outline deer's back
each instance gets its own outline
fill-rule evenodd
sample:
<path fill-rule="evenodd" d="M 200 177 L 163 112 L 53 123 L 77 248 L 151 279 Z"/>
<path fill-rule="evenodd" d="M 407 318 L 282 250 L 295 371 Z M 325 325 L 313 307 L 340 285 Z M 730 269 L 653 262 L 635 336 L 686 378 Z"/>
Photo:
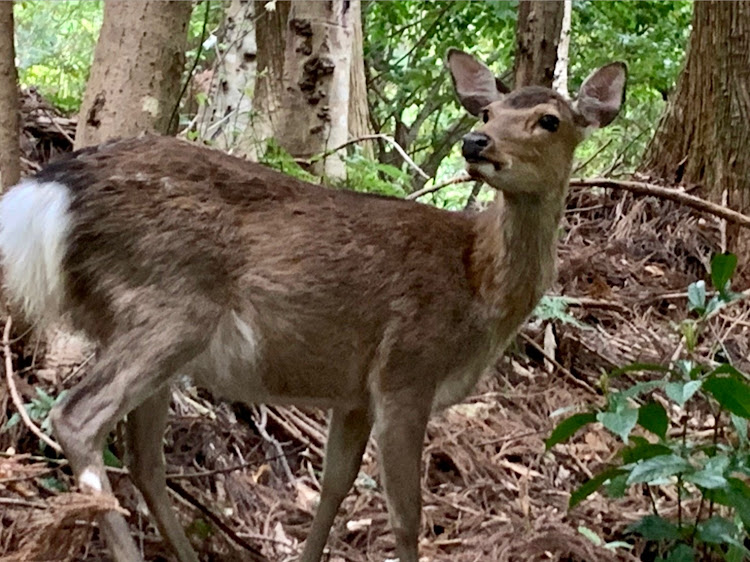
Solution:
<path fill-rule="evenodd" d="M 217 365 L 226 372 L 225 394 L 233 394 L 238 373 L 253 362 L 253 378 L 268 396 L 305 397 L 323 402 L 360 392 L 377 361 L 412 363 L 421 371 L 431 369 L 435 377 L 463 368 L 470 350 L 484 344 L 484 321 L 475 304 L 470 269 L 474 235 L 472 217 L 446 212 L 413 202 L 329 189 L 302 182 L 252 163 L 172 139 L 149 137 L 118 142 L 82 151 L 40 172 L 38 181 L 56 181 L 70 188 L 71 227 L 64 262 L 66 301 L 76 323 L 90 335 L 105 342 L 139 318 L 179 304 L 186 310 L 176 318 L 205 323 L 210 356 L 200 355 L 193 364 L 198 376 L 212 377 Z M 172 313 L 164 321 L 176 321 Z"/>

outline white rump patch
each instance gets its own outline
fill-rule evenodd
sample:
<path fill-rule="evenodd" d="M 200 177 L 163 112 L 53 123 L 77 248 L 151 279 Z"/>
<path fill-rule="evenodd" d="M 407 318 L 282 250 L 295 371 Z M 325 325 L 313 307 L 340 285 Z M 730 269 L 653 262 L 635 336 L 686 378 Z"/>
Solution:
<path fill-rule="evenodd" d="M 65 185 L 55 182 L 41 182 L 31 179 L 20 183 L 8 191 L 0 200 L 0 257 L 4 271 L 6 285 L 12 298 L 21 303 L 29 319 L 40 320 L 59 315 L 62 298 L 62 263 L 66 247 L 66 241 L 70 228 L 70 191 Z"/>
<path fill-rule="evenodd" d="M 79 483 L 82 488 L 94 491 L 95 492 L 102 492 L 102 483 L 98 475 L 90 468 L 86 468 L 82 473 L 79 479 Z"/>

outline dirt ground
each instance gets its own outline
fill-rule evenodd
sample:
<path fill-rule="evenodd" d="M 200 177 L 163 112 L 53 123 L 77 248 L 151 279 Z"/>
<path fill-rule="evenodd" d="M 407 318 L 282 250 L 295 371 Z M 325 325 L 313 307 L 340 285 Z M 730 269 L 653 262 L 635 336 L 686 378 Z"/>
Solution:
<path fill-rule="evenodd" d="M 633 361 L 667 363 L 680 343 L 673 324 L 686 316 L 686 286 L 704 277 L 711 254 L 720 250 L 721 221 L 657 199 L 617 191 L 573 190 L 561 233 L 556 294 L 575 299 L 567 310 L 578 322 L 531 319 L 491 376 L 484 379 L 469 399 L 434 418 L 429 425 L 423 461 L 423 517 L 420 552 L 426 562 L 654 560 L 647 546 L 624 532 L 628 525 L 650 511 L 653 498 L 663 516 L 676 510 L 676 498 L 666 489 L 651 499 L 638 487 L 616 501 L 597 493 L 572 510 L 567 509 L 570 492 L 614 459 L 619 442 L 596 424 L 568 442 L 545 453 L 544 440 L 560 417 L 552 414 L 603 402 L 599 384 L 602 373 Z M 326 423 L 324 412 L 264 407 L 249 409 L 214 403 L 208 396 L 185 385 L 175 388 L 166 454 L 174 503 L 205 561 L 248 560 L 243 543 L 259 548 L 270 561 L 295 560 L 310 526 L 317 496 Z M 0 561 L 77 560 L 90 562 L 109 559 L 93 522 L 96 514 L 117 504 L 78 494 L 64 460 L 53 464 L 40 457 L 38 440 L 20 424 L 0 433 L 0 530 Z M 395 557 L 372 443 L 354 489 L 345 500 L 329 541 L 331 562 L 383 561 Z M 147 560 L 171 560 L 123 468 L 110 472 L 118 497 Z M 38 383 L 54 394 L 85 373 L 85 366 L 63 384 L 38 377 L 35 346 L 14 344 L 14 372 L 24 399 L 30 400 Z M 728 311 L 716 325 L 737 366 L 746 369 L 750 306 L 741 304 Z M 0 425 L 15 411 L 2 385 L 0 389 Z M 627 540 L 632 548 L 607 548 L 606 541 Z M 579 529 L 586 528 L 602 539 L 598 546 Z M 544 354 L 555 356 L 556 366 L 545 360 Z"/>

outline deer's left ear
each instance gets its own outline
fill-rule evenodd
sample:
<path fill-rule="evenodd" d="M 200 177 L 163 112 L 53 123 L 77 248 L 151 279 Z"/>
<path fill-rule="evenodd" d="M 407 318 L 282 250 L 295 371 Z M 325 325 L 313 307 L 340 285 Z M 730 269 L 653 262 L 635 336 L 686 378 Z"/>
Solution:
<path fill-rule="evenodd" d="M 583 119 L 585 127 L 599 128 L 610 124 L 618 114 L 625 99 L 625 90 L 627 79 L 627 66 L 622 62 L 613 62 L 596 70 L 585 80 L 580 89 L 575 105 L 576 110 Z"/>

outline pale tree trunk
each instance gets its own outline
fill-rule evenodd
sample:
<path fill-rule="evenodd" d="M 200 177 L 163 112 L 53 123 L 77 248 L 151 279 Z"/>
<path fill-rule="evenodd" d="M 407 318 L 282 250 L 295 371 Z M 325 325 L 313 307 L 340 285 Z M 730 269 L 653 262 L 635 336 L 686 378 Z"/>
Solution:
<path fill-rule="evenodd" d="M 292 3 L 286 0 L 278 0 L 273 4 L 269 4 L 268 0 L 255 0 L 255 30 L 257 46 L 256 74 L 253 103 L 254 109 L 250 116 L 250 122 L 243 132 L 237 146 L 237 152 L 257 161 L 263 157 L 268 140 L 275 137 L 278 129 L 284 89 L 283 84 L 284 55 L 286 43 L 286 27 Z"/>
<path fill-rule="evenodd" d="M 369 110 L 363 50 L 363 32 L 360 0 L 353 0 L 350 5 L 351 16 L 353 27 L 352 50 L 352 56 L 350 68 L 350 80 L 348 126 L 350 138 L 358 138 L 372 133 L 369 115 Z M 373 146 L 371 142 L 360 144 L 364 155 L 371 159 L 374 155 Z"/>
<path fill-rule="evenodd" d="M 294 157 L 305 159 L 321 154 L 347 141 L 350 76 L 353 30 L 351 0 L 323 0 L 317 1 L 293 0 L 287 30 L 284 70 L 284 101 L 279 125 L 278 142 Z M 313 173 L 331 178 L 345 178 L 345 166 L 338 154 L 332 154 L 310 166 Z"/>
<path fill-rule="evenodd" d="M 14 35 L 13 1 L 0 2 L 0 186 L 3 191 L 18 182 L 20 178 L 20 151 L 19 136 L 20 132 L 18 84 L 15 62 Z"/>
<path fill-rule="evenodd" d="M 516 33 L 516 51 L 515 55 L 514 80 L 515 87 L 533 85 L 552 87 L 557 56 L 557 47 L 559 42 L 564 10 L 564 2 L 560 0 L 520 0 L 518 7 L 518 15 Z"/>
<path fill-rule="evenodd" d="M 557 59 L 554 74 L 552 88 L 565 97 L 569 97 L 568 82 L 569 53 L 572 18 L 572 0 L 564 0 L 564 8 L 561 26 L 559 42 L 557 50 Z"/>
<path fill-rule="evenodd" d="M 110 0 L 104 3 L 103 23 L 95 52 L 90 75 L 79 116 L 76 138 L 76 148 L 97 144 L 113 137 L 130 136 L 144 132 L 173 133 L 177 126 L 175 108 L 178 102 L 181 75 L 184 67 L 187 29 L 192 9 L 192 2 L 148 0 Z"/>
<path fill-rule="evenodd" d="M 225 149 L 235 147 L 239 138 L 246 130 L 250 123 L 253 109 L 253 97 L 255 84 L 257 51 L 253 0 L 232 0 L 226 10 L 223 28 L 220 33 L 220 53 L 214 68 L 207 102 L 198 113 L 197 128 L 201 138 L 212 142 L 215 146 Z"/>

